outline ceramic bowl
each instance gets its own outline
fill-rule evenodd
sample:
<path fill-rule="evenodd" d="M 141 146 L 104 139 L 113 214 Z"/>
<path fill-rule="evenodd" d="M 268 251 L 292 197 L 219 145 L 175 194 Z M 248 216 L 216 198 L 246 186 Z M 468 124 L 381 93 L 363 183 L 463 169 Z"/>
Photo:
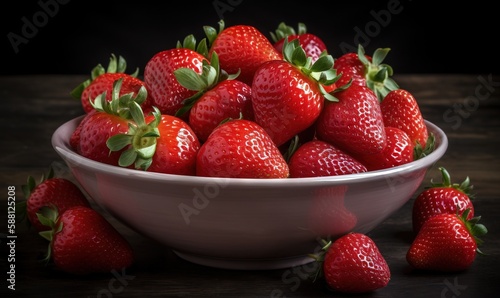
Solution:
<path fill-rule="evenodd" d="M 447 137 L 439 127 L 427 121 L 428 130 L 436 136 L 436 147 L 433 153 L 419 160 L 393 168 L 350 175 L 326 177 L 278 179 L 245 179 L 200 177 L 162 174 L 122 168 L 93 161 L 79 155 L 72 150 L 69 144 L 70 135 L 82 118 L 78 117 L 63 124 L 52 135 L 53 148 L 65 162 L 80 185 L 97 204 L 123 223 L 144 236 L 153 238 L 185 260 L 207 266 L 230 269 L 254 270 L 287 268 L 305 264 L 314 260 L 308 256 L 320 249 L 319 240 L 326 237 L 336 238 L 351 231 L 367 233 L 405 204 L 421 184 L 428 169 L 444 155 L 448 144 Z"/>

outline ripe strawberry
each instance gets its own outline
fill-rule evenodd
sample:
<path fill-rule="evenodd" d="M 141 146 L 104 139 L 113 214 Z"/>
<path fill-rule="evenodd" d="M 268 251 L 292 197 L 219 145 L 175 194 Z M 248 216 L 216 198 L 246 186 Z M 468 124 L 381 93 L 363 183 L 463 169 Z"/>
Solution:
<path fill-rule="evenodd" d="M 201 54 L 190 48 L 182 47 L 177 47 L 156 53 L 147 63 L 144 72 L 144 81 L 147 86 L 148 92 L 152 98 L 152 105 L 157 107 L 162 114 L 175 115 L 178 109 L 181 108 L 184 100 L 194 95 L 196 91 L 190 90 L 181 85 L 177 80 L 174 74 L 175 70 L 182 68 L 189 68 L 198 73 L 202 72 L 203 61 L 207 59 Z"/>
<path fill-rule="evenodd" d="M 396 89 L 389 92 L 383 99 L 380 104 L 384 123 L 386 126 L 390 126 L 398 128 L 406 132 L 414 144 L 418 143 L 423 148 L 425 148 L 429 136 L 427 128 L 415 97 L 408 91 L 404 89 Z"/>
<path fill-rule="evenodd" d="M 140 109 L 139 104 L 131 107 L 133 118 L 133 122 L 129 124 L 129 132 L 116 134 L 111 137 L 107 140 L 107 145 L 111 152 L 121 152 L 118 165 L 124 167 L 134 166 L 137 169 L 154 172 L 183 175 L 193 175 L 197 172 L 195 166 L 197 153 L 199 149 L 200 145 L 199 141 L 195 133 L 185 121 L 175 116 L 169 115 L 161 115 L 160 111 L 155 107 L 153 114 L 145 117 Z"/>
<path fill-rule="evenodd" d="M 54 176 L 54 172 L 51 166 L 47 175 L 43 175 L 38 183 L 35 180 L 32 176 L 29 176 L 27 180 L 27 184 L 23 185 L 22 188 L 24 194 L 25 200 L 17 205 L 17 210 L 21 211 L 22 217 L 26 216 L 29 224 L 35 228 L 38 232 L 50 229 L 41 223 L 40 222 L 36 214 L 43 206 L 54 206 L 63 212 L 73 206 L 83 206 L 90 207 L 90 204 L 86 197 L 78 186 L 68 179 Z"/>
<path fill-rule="evenodd" d="M 380 108 L 379 102 L 374 92 L 369 87 L 351 84 L 350 86 L 335 93 L 338 102 L 327 101 L 316 122 L 316 128 L 317 138 L 332 144 L 352 156 L 356 156 L 362 154 L 373 154 L 380 153 L 387 146 L 387 141 L 385 129 Z"/>
<path fill-rule="evenodd" d="M 281 53 L 283 49 L 284 42 L 285 36 L 289 42 L 295 39 L 298 39 L 300 45 L 304 50 L 307 56 L 312 58 L 312 62 L 315 62 L 323 53 L 327 53 L 327 49 L 326 45 L 322 39 L 318 36 L 314 34 L 307 32 L 306 24 L 302 23 L 298 23 L 298 32 L 292 27 L 287 25 L 283 22 L 281 22 L 275 32 L 270 32 L 273 43 L 274 41 L 273 46 Z"/>
<path fill-rule="evenodd" d="M 274 47 L 267 37 L 255 27 L 247 25 L 236 25 L 225 28 L 225 23 L 221 20 L 219 23 L 219 31 L 209 26 L 205 26 L 205 32 L 208 38 L 210 46 L 208 54 L 210 57 L 214 51 L 218 54 L 220 62 L 220 67 L 228 73 L 234 74 L 240 72 L 238 79 L 246 84 L 251 85 L 253 80 L 254 73 L 261 64 L 267 61 L 274 60 L 282 60 L 282 55 Z"/>
<path fill-rule="evenodd" d="M 367 170 L 365 166 L 351 156 L 342 151 L 331 144 L 320 140 L 311 140 L 299 146 L 295 152 L 291 156 L 288 163 L 291 178 L 328 176 L 332 176 L 366 172 Z"/>
<path fill-rule="evenodd" d="M 183 118 L 184 113 L 188 113 L 188 122 L 200 141 L 205 142 L 212 130 L 216 127 L 224 120 L 228 118 L 239 118 L 240 114 L 244 119 L 250 120 L 254 120 L 254 116 L 251 99 L 251 87 L 237 79 L 237 75 L 229 75 L 220 69 L 217 53 L 213 52 L 210 63 L 204 62 L 202 75 L 195 73 L 192 69 L 186 68 L 182 68 L 175 71 L 176 77 L 181 85 L 197 93 L 183 102 L 183 107 L 179 109 L 176 115 Z"/>
<path fill-rule="evenodd" d="M 457 214 L 462 215 L 468 209 L 468 215 L 465 219 L 469 220 L 474 217 L 474 207 L 472 201 L 473 196 L 470 191 L 473 189 L 468 176 L 461 184 L 451 183 L 450 173 L 445 168 L 441 167 L 439 169 L 442 175 L 442 183 L 436 183 L 431 180 L 431 186 L 422 191 L 416 198 L 413 204 L 412 217 L 413 230 L 415 234 L 418 233 L 424 223 L 430 218 L 438 214 L 444 213 Z"/>
<path fill-rule="evenodd" d="M 331 245 L 326 247 L 326 252 L 323 263 L 323 272 L 326 283 L 332 290 L 347 293 L 364 293 L 373 291 L 385 287 L 389 283 L 391 276 L 390 269 L 386 261 L 373 240 L 365 234 L 351 232 L 335 240 Z"/>
<path fill-rule="evenodd" d="M 373 154 L 361 154 L 356 156 L 366 167 L 370 171 L 384 169 L 401 165 L 408 163 L 414 160 L 414 144 L 406 133 L 402 130 L 398 128 L 385 126 L 385 128 L 387 145 L 381 152 Z"/>
<path fill-rule="evenodd" d="M 477 223 L 481 217 L 475 217 L 467 221 L 468 213 L 467 209 L 461 216 L 457 214 L 443 213 L 434 216 L 428 219 L 422 226 L 419 232 L 410 247 L 406 255 L 406 259 L 411 266 L 417 269 L 426 270 L 448 272 L 455 272 L 465 270 L 471 266 L 475 259 L 478 251 L 478 245 L 482 244 L 482 240 L 478 238 L 488 232 L 485 226 Z"/>
<path fill-rule="evenodd" d="M 365 54 L 365 51 L 361 44 L 359 44 L 357 53 L 348 52 L 344 54 L 334 61 L 337 72 L 341 76 L 337 82 L 337 86 L 343 86 L 349 83 L 356 85 L 366 86 L 373 90 L 379 100 L 382 100 L 389 91 L 399 88 L 396 82 L 391 77 L 393 74 L 393 70 L 391 66 L 382 63 L 390 49 L 386 48 L 380 48 L 376 50 L 372 56 Z"/>
<path fill-rule="evenodd" d="M 206 141 L 201 147 L 198 153 L 196 167 L 198 176 L 224 177 L 239 178 L 288 178 L 289 174 L 289 169 L 287 164 L 281 153 L 265 130 L 255 122 L 244 119 L 235 119 L 224 122 L 214 129 Z"/>
<path fill-rule="evenodd" d="M 138 69 L 132 74 L 125 73 L 126 67 L 126 62 L 124 58 L 119 56 L 118 60 L 113 53 L 108 66 L 106 70 L 100 63 L 91 71 L 91 78 L 85 81 L 74 89 L 71 94 L 74 97 L 81 100 L 83 110 L 87 113 L 94 110 L 90 102 L 106 91 L 106 99 L 110 102 L 112 94 L 113 84 L 116 80 L 122 78 L 123 80 L 122 87 L 120 91 L 120 95 L 131 93 L 136 94 L 142 86 L 146 86 L 142 80 L 138 78 Z M 143 109 L 148 110 L 151 106 L 151 101 L 148 97 L 143 104 Z"/>
<path fill-rule="evenodd" d="M 252 103 L 256 122 L 264 128 L 278 147 L 309 127 L 315 122 L 323 108 L 325 99 L 333 100 L 332 96 L 325 91 L 322 85 L 329 85 L 334 83 L 337 78 L 333 65 L 333 58 L 329 55 L 323 56 L 312 65 L 311 58 L 306 57 L 304 50 L 300 46 L 297 39 L 288 43 L 285 39 L 284 52 L 284 60 L 274 60 L 263 63 L 256 71 L 252 85 Z"/>
<path fill-rule="evenodd" d="M 68 273 L 82 275 L 96 273 L 108 273 L 113 270 L 121 270 L 127 268 L 133 264 L 134 256 L 132 248 L 126 239 L 99 213 L 95 210 L 91 208 L 80 206 L 75 206 L 61 213 L 54 209 L 45 207 L 39 214 L 39 218 L 41 222 L 49 226 L 51 230 L 40 232 L 41 236 L 50 241 L 49 248 L 49 252 L 45 260 L 48 261 L 52 260 L 57 269 Z"/>

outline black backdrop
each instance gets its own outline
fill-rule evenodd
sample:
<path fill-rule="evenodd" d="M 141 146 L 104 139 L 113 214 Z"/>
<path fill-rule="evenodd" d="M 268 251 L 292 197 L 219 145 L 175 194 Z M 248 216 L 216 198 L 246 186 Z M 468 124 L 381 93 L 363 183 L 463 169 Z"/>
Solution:
<path fill-rule="evenodd" d="M 268 36 L 282 20 L 293 27 L 299 22 L 305 23 L 309 32 L 314 33 L 324 39 L 331 54 L 336 57 L 362 43 L 369 54 L 379 47 L 392 48 L 385 62 L 393 66 L 395 73 L 496 73 L 499 66 L 497 48 L 493 44 L 498 43 L 499 15 L 487 1 L 475 1 L 461 5 L 438 4 L 437 1 L 396 0 L 370 1 L 364 4 L 357 1 L 307 1 L 295 4 L 290 1 L 215 0 L 201 1 L 156 1 L 142 0 L 130 2 L 125 1 L 32 0 L 28 1 L 11 1 L 8 8 L 4 4 L 1 10 L 2 34 L 2 65 L 0 75 L 21 74 L 87 74 L 98 63 L 107 64 L 111 53 L 124 56 L 131 71 L 137 67 L 142 70 L 150 57 L 159 51 L 175 46 L 177 41 L 192 33 L 199 39 L 204 38 L 203 25 L 217 26 L 218 19 L 223 18 L 228 26 L 240 23 L 255 26 Z"/>

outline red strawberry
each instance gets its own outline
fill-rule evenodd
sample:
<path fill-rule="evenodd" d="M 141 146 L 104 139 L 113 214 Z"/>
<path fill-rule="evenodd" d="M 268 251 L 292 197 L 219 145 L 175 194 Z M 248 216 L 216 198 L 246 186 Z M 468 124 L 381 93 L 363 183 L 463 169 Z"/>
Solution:
<path fill-rule="evenodd" d="M 475 217 L 470 220 L 465 220 L 468 216 L 468 210 L 461 216 L 456 214 L 442 213 L 429 218 L 422 226 L 419 232 L 410 247 L 406 255 L 406 259 L 411 266 L 417 269 L 434 271 L 451 272 L 463 271 L 470 267 L 473 263 L 476 257 L 478 250 L 478 245 L 483 244 L 479 237 L 487 233 L 487 229 L 482 224 L 478 224 L 480 217 Z"/>
<path fill-rule="evenodd" d="M 308 177 L 331 176 L 366 172 L 367 170 L 365 166 L 351 156 L 342 151 L 331 144 L 320 140 L 312 140 L 300 145 L 296 151 L 291 156 L 289 161 L 290 177 L 293 178 Z"/>
<path fill-rule="evenodd" d="M 462 215 L 468 209 L 468 215 L 466 219 L 469 220 L 474 217 L 474 207 L 472 201 L 472 196 L 471 191 L 473 188 L 468 177 L 460 184 L 451 183 L 451 179 L 448 171 L 445 168 L 441 167 L 439 169 L 442 175 L 442 183 L 436 183 L 431 180 L 431 186 L 422 191 L 416 198 L 413 204 L 412 214 L 413 232 L 418 233 L 424 223 L 429 219 L 437 214 L 446 213 Z"/>
<path fill-rule="evenodd" d="M 120 152 L 110 152 L 107 142 L 110 137 L 117 134 L 128 132 L 128 126 L 131 121 L 130 106 L 132 101 L 138 105 L 143 102 L 147 96 L 147 92 L 145 88 L 141 88 L 134 98 L 131 94 L 127 94 L 117 97 L 121 86 L 122 79 L 116 80 L 112 91 L 113 97 L 111 101 L 107 101 L 104 94 L 97 97 L 93 104 L 96 112 L 90 113 L 82 119 L 81 125 L 77 126 L 71 137 L 71 142 L 77 153 L 90 159 L 104 163 L 114 165 L 118 165 L 118 161 L 120 156 Z"/>
<path fill-rule="evenodd" d="M 156 53 L 147 63 L 144 72 L 144 81 L 149 89 L 147 90 L 152 98 L 152 105 L 157 107 L 162 114 L 175 115 L 178 109 L 182 107 L 183 101 L 196 93 L 196 91 L 189 90 L 180 84 L 177 80 L 174 74 L 175 70 L 182 68 L 189 68 L 198 73 L 202 72 L 203 61 L 207 59 L 201 54 L 190 48 L 180 47 L 175 48 L 166 50 Z"/>
<path fill-rule="evenodd" d="M 266 130 L 278 147 L 309 127 L 315 122 L 323 108 L 325 98 L 334 99 L 324 89 L 322 85 L 329 85 L 334 83 L 337 78 L 333 65 L 333 58 L 329 55 L 323 56 L 313 64 L 306 56 L 304 51 L 300 46 L 297 39 L 289 43 L 285 40 L 285 59 L 265 62 L 256 70 L 252 86 L 252 103 L 256 122 Z"/>
<path fill-rule="evenodd" d="M 280 152 L 264 129 L 254 122 L 246 119 L 233 119 L 225 122 L 215 128 L 206 141 L 201 147 L 198 153 L 196 167 L 198 176 L 224 177 L 241 178 L 287 178 L 289 175 L 289 169 L 287 164 Z"/>
<path fill-rule="evenodd" d="M 244 119 L 250 120 L 254 120 L 254 116 L 251 99 L 251 87 L 237 79 L 237 75 L 229 75 L 220 69 L 218 57 L 215 51 L 212 55 L 210 63 L 204 62 L 203 70 L 202 74 L 195 73 L 192 69 L 186 68 L 182 68 L 175 71 L 176 78 L 182 86 L 197 92 L 197 93 L 183 102 L 183 106 L 177 111 L 176 116 L 183 117 L 184 113 L 188 113 L 188 123 L 196 134 L 201 142 L 205 141 L 214 128 L 227 118 L 239 118 L 240 114 Z"/>
<path fill-rule="evenodd" d="M 91 78 L 87 80 L 78 86 L 72 91 L 72 95 L 76 98 L 81 100 L 82 106 L 85 112 L 87 113 L 94 110 L 91 103 L 95 98 L 104 92 L 106 92 L 106 99 L 110 102 L 112 94 L 113 84 L 116 80 L 122 78 L 123 80 L 120 95 L 131 93 L 136 94 L 142 86 L 145 86 L 145 83 L 137 77 L 138 73 L 138 69 L 132 74 L 125 73 L 126 67 L 126 60 L 121 56 L 117 59 L 113 53 L 108 66 L 106 70 L 100 63 L 91 71 Z M 150 99 L 146 99 L 143 104 L 143 109 L 147 110 L 151 107 L 151 103 Z"/>
<path fill-rule="evenodd" d="M 133 166 L 137 169 L 154 172 L 183 175 L 194 175 L 196 170 L 195 166 L 197 153 L 200 146 L 199 140 L 194 132 L 188 124 L 183 120 L 175 116 L 169 115 L 161 115 L 159 110 L 155 106 L 153 114 L 145 117 L 137 104 L 132 107 L 133 122 L 129 124 L 129 131 L 125 133 L 115 134 L 107 140 L 107 146 L 113 152 L 121 152 L 120 158 L 118 162 L 119 166 L 126 167 Z"/>
<path fill-rule="evenodd" d="M 77 185 L 67 179 L 55 176 L 52 168 L 51 167 L 47 175 L 42 175 L 41 180 L 37 183 L 32 176 L 28 176 L 27 184 L 22 186 L 23 192 L 26 200 L 16 207 L 22 212 L 26 212 L 23 215 L 27 216 L 28 222 L 38 231 L 48 230 L 50 228 L 40 223 L 36 214 L 43 206 L 53 206 L 58 208 L 59 210 L 64 211 L 74 206 L 83 206 L 90 207 L 90 204 L 86 197 Z"/>
<path fill-rule="evenodd" d="M 95 210 L 87 207 L 77 206 L 60 213 L 55 209 L 45 207 L 39 215 L 41 221 L 51 227 L 51 230 L 42 232 L 39 234 L 50 241 L 49 252 L 46 258 L 46 261 L 52 260 L 57 269 L 68 273 L 81 275 L 85 274 L 100 273 L 108 273 L 113 270 L 122 270 L 132 265 L 134 260 L 134 256 L 132 248 L 125 238 L 99 213 Z"/>
<path fill-rule="evenodd" d="M 387 145 L 381 152 L 373 154 L 361 154 L 356 157 L 366 166 L 369 171 L 384 169 L 401 165 L 408 163 L 414 160 L 414 144 L 403 130 L 393 127 L 389 127 L 385 127 Z"/>
<path fill-rule="evenodd" d="M 391 277 L 390 269 L 386 261 L 373 240 L 365 234 L 357 233 L 349 233 L 334 241 L 331 245 L 326 247 L 326 252 L 323 263 L 323 272 L 326 283 L 332 290 L 347 293 L 364 293 L 374 291 L 388 285 Z"/>
<path fill-rule="evenodd" d="M 298 23 L 298 32 L 292 27 L 287 25 L 283 22 L 281 22 L 275 32 L 271 32 L 272 41 L 274 42 L 273 46 L 281 53 L 283 49 L 284 41 L 285 36 L 289 42 L 295 39 L 298 39 L 300 45 L 304 50 L 307 56 L 312 58 L 312 62 L 315 62 L 322 54 L 327 53 L 327 49 L 326 45 L 322 39 L 316 35 L 308 32 L 305 23 Z"/>
<path fill-rule="evenodd" d="M 386 48 L 380 48 L 376 50 L 372 56 L 366 55 L 363 47 L 359 44 L 357 53 L 346 53 L 335 60 L 335 66 L 337 73 L 341 76 L 337 82 L 337 86 L 343 86 L 352 81 L 351 84 L 366 86 L 373 90 L 379 100 L 382 100 L 389 91 L 399 88 L 396 82 L 391 77 L 393 74 L 393 70 L 391 66 L 382 63 L 390 49 Z"/>
<path fill-rule="evenodd" d="M 369 88 L 365 86 L 355 85 L 350 86 L 334 94 L 339 102 L 327 102 L 316 122 L 317 138 L 330 143 L 352 156 L 363 154 L 373 154 L 380 153 L 387 146 L 387 141 L 385 129 L 380 108 L 379 102 L 374 92 Z"/>
<path fill-rule="evenodd" d="M 397 89 L 389 92 L 383 99 L 380 104 L 385 126 L 390 126 L 398 128 L 406 132 L 414 144 L 419 143 L 422 148 L 425 148 L 429 136 L 427 128 L 415 97 L 408 91 L 404 89 Z"/>
<path fill-rule="evenodd" d="M 232 74 L 240 72 L 238 79 L 246 84 L 251 85 L 253 80 L 254 73 L 261 64 L 267 61 L 274 60 L 282 60 L 282 55 L 274 47 L 267 37 L 255 27 L 247 25 L 236 25 L 225 28 L 224 21 L 219 21 L 219 33 L 216 29 L 206 26 L 205 28 L 210 46 L 208 55 L 211 56 L 214 51 L 218 54 L 220 62 L 220 67 L 227 72 Z"/>

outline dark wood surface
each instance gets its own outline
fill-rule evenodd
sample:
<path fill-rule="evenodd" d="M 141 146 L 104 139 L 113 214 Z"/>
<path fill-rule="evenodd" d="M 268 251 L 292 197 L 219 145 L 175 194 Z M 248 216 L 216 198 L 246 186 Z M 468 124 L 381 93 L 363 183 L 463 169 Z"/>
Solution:
<path fill-rule="evenodd" d="M 83 76 L 0 76 L 0 124 L 1 130 L 0 163 L 0 227 L 1 238 L 0 247 L 0 297 L 9 297 L 309 297 L 330 297 L 347 296 L 330 292 L 321 281 L 314 283 L 304 277 L 305 267 L 263 271 L 236 271 L 205 267 L 182 260 L 165 247 L 130 230 L 101 210 L 110 222 L 129 240 L 137 254 L 136 263 L 120 278 L 110 274 L 81 277 L 64 274 L 42 266 L 37 260 L 46 250 L 46 241 L 20 223 L 16 223 L 15 263 L 9 261 L 10 248 L 5 237 L 8 223 L 7 200 L 9 188 L 15 188 L 17 201 L 24 200 L 21 188 L 29 174 L 38 178 L 52 164 L 64 175 L 64 165 L 52 147 L 50 141 L 53 131 L 64 122 L 83 114 L 80 103 L 69 96 L 69 91 L 87 77 Z M 444 166 L 450 173 L 454 182 L 461 182 L 468 175 L 474 187 L 476 214 L 482 216 L 481 220 L 489 229 L 482 249 L 488 256 L 478 256 L 471 268 L 461 273 L 425 273 L 412 270 L 404 259 L 412 238 L 411 225 L 411 207 L 415 196 L 399 210 L 368 234 L 376 243 L 389 264 L 393 276 L 387 287 L 359 297 L 495 297 L 500 290 L 500 219 L 500 174 L 500 76 L 483 74 L 479 75 L 400 75 L 394 77 L 402 88 L 408 89 L 417 99 L 425 118 L 442 128 L 449 138 L 449 147 L 444 156 L 435 166 Z M 15 292 L 8 289 L 9 266 L 15 264 Z M 437 167 L 428 172 L 421 189 L 432 178 L 440 179 Z"/>

